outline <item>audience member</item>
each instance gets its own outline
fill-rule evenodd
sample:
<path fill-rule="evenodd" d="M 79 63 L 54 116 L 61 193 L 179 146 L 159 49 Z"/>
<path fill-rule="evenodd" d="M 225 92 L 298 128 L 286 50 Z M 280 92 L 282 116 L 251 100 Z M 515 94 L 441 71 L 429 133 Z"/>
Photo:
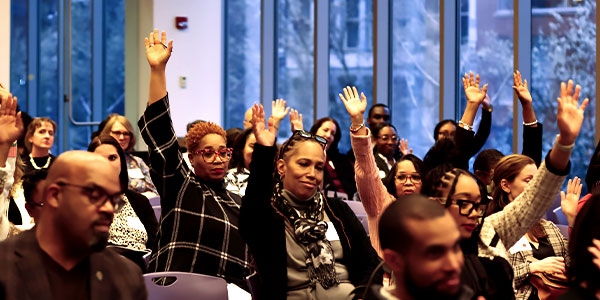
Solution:
<path fill-rule="evenodd" d="M 45 118 L 34 118 L 32 122 L 29 125 L 25 137 L 25 144 L 27 151 L 26 156 L 22 157 L 24 164 L 24 173 L 28 173 L 36 169 L 45 169 L 49 168 L 55 158 L 50 152 L 54 142 L 54 136 L 56 129 L 56 124 L 53 120 L 43 117 Z"/>
<path fill-rule="evenodd" d="M 360 100 L 357 89 L 344 88 L 344 95 L 339 95 L 343 102 L 353 125 L 350 127 L 352 147 L 356 156 L 355 169 L 355 177 L 359 195 L 368 217 L 368 221 L 371 243 L 381 257 L 382 253 L 379 244 L 379 236 L 378 231 L 379 219 L 385 208 L 393 202 L 397 197 L 420 192 L 422 184 L 422 161 L 412 154 L 405 155 L 392 166 L 390 174 L 383 182 L 379 178 L 376 162 L 375 152 L 371 150 L 371 141 L 369 131 L 364 125 L 362 117 L 367 104 L 366 96 Z"/>
<path fill-rule="evenodd" d="M 390 114 L 389 109 L 387 105 L 380 103 L 372 105 L 368 112 L 368 114 L 366 122 L 369 128 L 373 129 L 375 126 L 383 124 L 390 124 Z"/>
<path fill-rule="evenodd" d="M 126 161 L 124 152 L 117 141 L 111 136 L 107 135 L 99 135 L 92 140 L 88 147 L 88 151 L 96 153 L 106 158 L 111 162 L 111 166 L 119 171 L 119 178 L 121 185 L 125 191 L 122 195 L 123 206 L 120 210 L 115 212 L 114 219 L 109 231 L 109 245 L 115 247 L 115 251 L 130 259 L 138 265 L 142 271 L 146 271 L 146 264 L 143 258 L 145 254 L 150 253 L 155 244 L 156 236 L 158 225 L 154 211 L 146 197 L 141 194 L 134 191 L 129 187 Z"/>
<path fill-rule="evenodd" d="M 375 158 L 375 162 L 379 170 L 379 175 L 381 179 L 385 178 L 390 172 L 396 161 L 400 158 L 402 154 L 399 149 L 398 144 L 399 137 L 398 139 L 396 128 L 390 124 L 378 124 L 370 128 L 375 145 L 373 148 L 373 153 Z"/>
<path fill-rule="evenodd" d="M 498 162 L 498 161 L 505 156 L 499 151 L 495 149 L 485 149 L 480 152 L 476 157 L 473 164 L 473 170 L 476 177 L 484 186 L 491 187 L 491 178 L 494 167 Z M 488 193 L 493 192 L 488 188 Z"/>
<path fill-rule="evenodd" d="M 401 197 L 386 208 L 379 221 L 379 236 L 385 262 L 392 270 L 395 280 L 391 285 L 379 289 L 380 298 L 393 300 L 406 299 L 472 299 L 473 292 L 469 287 L 462 285 L 460 279 L 464 258 L 459 244 L 460 235 L 455 222 L 451 215 L 438 204 L 421 195 L 416 194 Z"/>
<path fill-rule="evenodd" d="M 30 223 L 33 225 L 39 217 L 39 215 L 43 206 L 43 192 L 44 182 L 47 176 L 47 169 L 41 169 L 39 170 L 34 170 L 34 171 L 24 175 L 22 181 L 23 195 L 25 203 L 25 208 L 27 212 L 31 219 Z M 23 221 L 24 224 L 28 224 L 27 221 Z"/>
<path fill-rule="evenodd" d="M 239 196 L 226 190 L 224 179 L 231 155 L 231 149 L 226 148 L 225 132 L 220 126 L 209 122 L 196 124 L 185 137 L 190 161 L 195 171 L 195 176 L 182 160 L 182 153 L 176 139 L 169 110 L 169 102 L 166 87 L 165 69 L 172 50 L 172 40 L 166 49 L 162 44 L 167 44 L 166 33 L 159 34 L 158 30 L 154 30 L 145 41 L 146 54 L 150 67 L 150 89 L 148 105 L 138 124 L 143 138 L 149 148 L 153 180 L 157 187 L 161 200 L 161 220 L 157 238 L 157 244 L 150 260 L 148 270 L 152 272 L 169 271 L 178 271 L 198 273 L 221 277 L 246 289 L 245 277 L 249 274 L 249 258 L 247 248 L 238 229 L 241 201 Z"/>
<path fill-rule="evenodd" d="M 114 212 L 120 210 L 122 189 L 119 183 L 117 170 L 111 167 L 109 161 L 99 155 L 81 151 L 70 151 L 59 156 L 49 170 L 44 190 L 44 204 L 35 228 L 0 243 L 0 264 L 2 268 L 0 275 L 0 285 L 4 286 L 7 299 L 146 299 L 147 295 L 139 267 L 109 250 L 105 249 Z"/>
<path fill-rule="evenodd" d="M 275 141 L 277 131 L 270 118 L 266 128 L 262 106 L 254 105 L 252 118 L 253 130 L 256 140 L 250 171 L 249 181 L 241 210 L 240 229 L 253 256 L 257 272 L 263 283 L 256 299 L 347 299 L 355 288 L 366 283 L 379 262 L 376 252 L 372 247 L 362 226 L 352 211 L 344 202 L 337 199 L 324 197 L 320 189 L 326 162 L 325 150 L 327 141 L 322 137 L 298 130 L 283 144 L 278 156 Z M 381 282 L 381 275 L 376 278 Z"/>
<path fill-rule="evenodd" d="M 251 128 L 248 128 L 238 135 L 233 147 L 232 156 L 225 179 L 227 185 L 226 189 L 241 196 L 245 194 L 248 181 L 248 177 L 250 174 L 250 170 L 249 166 L 252 158 L 252 154 L 256 140 Z"/>
<path fill-rule="evenodd" d="M 148 198 L 156 197 L 158 193 L 156 188 L 152 181 L 148 167 L 144 161 L 140 158 L 131 154 L 136 142 L 136 140 L 133 127 L 127 118 L 121 115 L 115 114 L 111 114 L 106 119 L 105 125 L 100 132 L 101 135 L 109 135 L 116 139 L 124 152 L 125 151 L 126 162 L 129 180 L 129 186 L 132 190 L 142 194 Z"/>

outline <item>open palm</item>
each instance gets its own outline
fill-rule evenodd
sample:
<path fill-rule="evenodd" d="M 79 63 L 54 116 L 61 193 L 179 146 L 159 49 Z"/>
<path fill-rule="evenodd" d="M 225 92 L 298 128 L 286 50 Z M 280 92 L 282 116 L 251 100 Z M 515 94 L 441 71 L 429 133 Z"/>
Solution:
<path fill-rule="evenodd" d="M 480 78 L 478 73 L 474 78 L 473 72 L 469 72 L 471 73 L 465 75 L 462 79 L 465 93 L 468 103 L 473 104 L 480 105 L 483 101 L 486 95 L 487 91 L 487 83 L 480 90 Z"/>
<path fill-rule="evenodd" d="M 557 123 L 561 138 L 571 143 L 572 144 L 579 134 L 584 117 L 584 112 L 589 100 L 586 98 L 579 107 L 578 104 L 578 100 L 581 88 L 578 84 L 576 86 L 573 93 L 573 81 L 570 79 L 566 85 L 563 81 L 561 84 L 561 92 L 558 102 Z"/>
<path fill-rule="evenodd" d="M 349 86 L 343 89 L 344 93 L 343 96 L 340 92 L 339 96 L 346 108 L 348 113 L 352 119 L 358 118 L 362 118 L 366 109 L 367 105 L 367 100 L 365 95 L 361 91 L 360 96 L 355 86 L 351 88 Z"/>
<path fill-rule="evenodd" d="M 257 143 L 264 146 L 270 146 L 274 145 L 276 137 L 277 129 L 273 125 L 273 117 L 269 118 L 268 123 L 268 128 L 266 124 L 265 125 L 264 109 L 262 105 L 255 104 L 252 108 L 252 120 L 250 121 L 252 125 L 252 129 L 256 139 Z"/>
<path fill-rule="evenodd" d="M 147 59 L 149 63 L 152 68 L 157 67 L 164 67 L 169 59 L 172 52 L 173 46 L 172 47 L 173 41 L 169 41 L 167 48 L 163 45 L 167 45 L 166 34 L 165 30 L 159 36 L 159 32 L 157 28 L 154 31 L 150 33 L 148 37 L 144 39 L 145 46 Z"/>
<path fill-rule="evenodd" d="M 11 144 L 23 134 L 24 130 L 23 123 L 21 117 L 21 113 L 16 113 L 17 102 L 17 98 L 10 96 L 2 98 L 0 110 L 0 144 Z"/>

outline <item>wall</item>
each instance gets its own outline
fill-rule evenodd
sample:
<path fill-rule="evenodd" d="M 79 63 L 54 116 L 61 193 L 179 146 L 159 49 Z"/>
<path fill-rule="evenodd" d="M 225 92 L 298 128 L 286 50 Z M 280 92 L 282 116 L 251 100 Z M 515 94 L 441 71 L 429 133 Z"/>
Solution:
<path fill-rule="evenodd" d="M 11 16 L 10 1 L 6 0 L 7 1 L 0 1 L 0 40 L 4 42 L 1 48 L 0 46 L 0 66 L 4 66 L 0 70 L 0 82 L 8 89 L 10 89 L 9 84 L 10 86 L 10 28 Z"/>
<path fill-rule="evenodd" d="M 173 40 L 173 53 L 169 61 L 166 72 L 167 76 L 167 86 L 171 107 L 171 112 L 175 130 L 178 136 L 185 136 L 186 132 L 185 128 L 187 123 L 197 119 L 207 120 L 222 125 L 222 59 L 223 47 L 222 36 L 223 0 L 154 0 L 153 17 L 154 27 L 167 32 L 167 40 Z M 175 28 L 175 16 L 188 16 L 188 30 L 180 31 Z M 187 81 L 186 88 L 179 88 L 179 76 L 185 76 Z M 139 99 L 145 103 L 146 99 Z"/>

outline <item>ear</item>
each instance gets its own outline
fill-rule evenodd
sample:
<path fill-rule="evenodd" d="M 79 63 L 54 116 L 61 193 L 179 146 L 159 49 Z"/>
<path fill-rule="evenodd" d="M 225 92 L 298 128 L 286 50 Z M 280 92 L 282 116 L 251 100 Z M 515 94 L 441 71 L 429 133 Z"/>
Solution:
<path fill-rule="evenodd" d="M 277 171 L 280 177 L 283 178 L 283 174 L 285 174 L 285 161 L 282 159 L 278 159 L 276 165 L 277 163 Z"/>
<path fill-rule="evenodd" d="M 500 185 L 503 191 L 509 194 L 510 194 L 511 190 L 510 192 L 509 182 L 505 179 L 502 179 L 500 183 Z"/>
<path fill-rule="evenodd" d="M 395 274 L 397 276 L 402 276 L 399 278 L 402 278 L 405 265 L 404 259 L 402 255 L 395 251 L 390 249 L 383 249 L 383 258 L 386 263 L 392 270 Z"/>
<path fill-rule="evenodd" d="M 57 184 L 52 184 L 47 187 L 45 195 L 44 204 L 44 205 L 48 205 L 56 209 L 59 205 L 60 200 L 58 199 L 58 195 L 60 192 L 60 188 Z"/>

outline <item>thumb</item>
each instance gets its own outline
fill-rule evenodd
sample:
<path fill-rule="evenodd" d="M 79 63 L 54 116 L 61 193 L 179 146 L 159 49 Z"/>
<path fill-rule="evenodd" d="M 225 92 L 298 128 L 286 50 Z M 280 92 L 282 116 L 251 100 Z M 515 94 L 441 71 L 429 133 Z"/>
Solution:
<path fill-rule="evenodd" d="M 566 197 L 566 195 L 564 191 L 561 191 L 560 194 L 561 202 L 565 201 Z"/>

